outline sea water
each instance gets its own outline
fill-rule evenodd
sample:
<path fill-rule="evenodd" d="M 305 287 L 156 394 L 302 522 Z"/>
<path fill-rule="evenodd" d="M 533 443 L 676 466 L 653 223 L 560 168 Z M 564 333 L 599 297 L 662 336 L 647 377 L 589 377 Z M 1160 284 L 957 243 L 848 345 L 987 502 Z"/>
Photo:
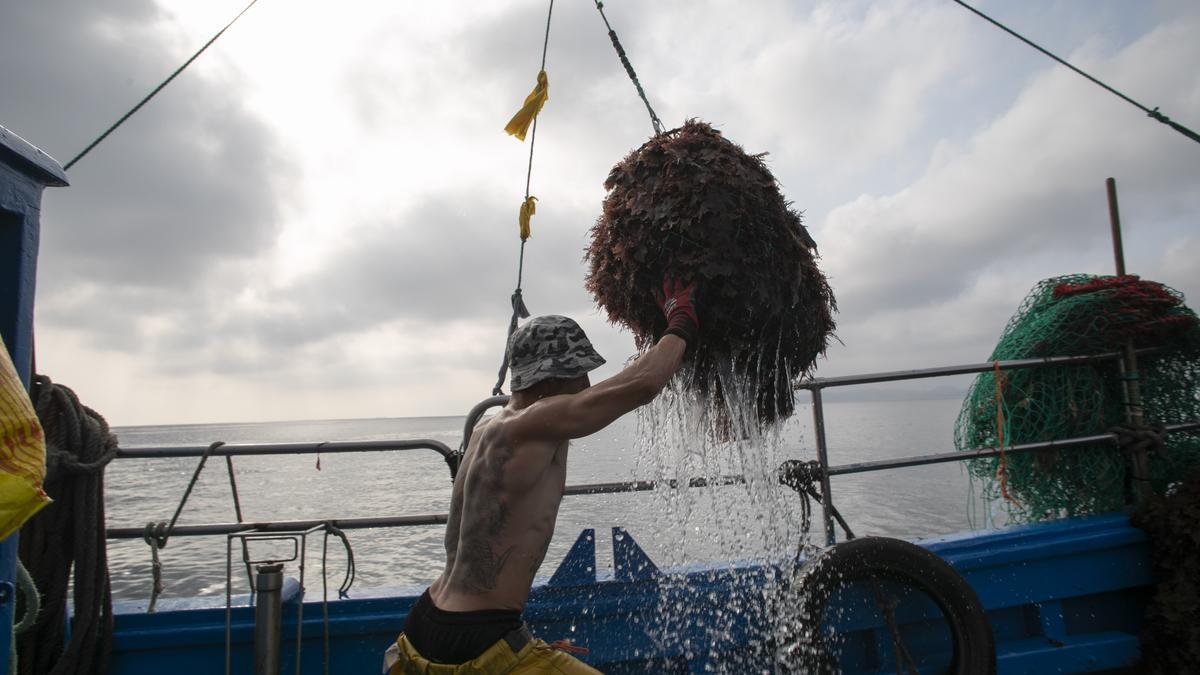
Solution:
<path fill-rule="evenodd" d="M 675 411 L 672 424 L 658 424 L 655 417 L 670 409 L 665 398 L 640 418 L 631 414 L 591 437 L 571 442 L 567 484 L 742 474 L 754 480 L 749 491 L 745 485 L 564 498 L 554 538 L 538 576 L 549 577 L 583 528 L 596 528 L 600 571 L 611 566 L 608 528 L 622 526 L 660 567 L 770 555 L 804 541 L 796 528 L 800 504 L 794 491 L 773 482 L 778 463 L 785 459 L 815 460 L 810 407 L 803 392 L 794 417 L 765 436 L 717 448 L 689 441 L 701 422 Z M 343 518 L 446 513 L 451 487 L 447 465 L 433 450 L 320 455 L 306 455 L 235 458 L 234 465 L 244 518 L 249 521 Z M 969 479 L 958 462 L 832 478 L 832 498 L 856 534 L 915 538 L 969 529 Z M 899 402 L 842 402 L 825 404 L 826 433 L 831 465 L 950 451 L 959 400 L 912 400 Z M 115 428 L 121 447 L 315 441 L 434 439 L 456 448 L 461 439 L 464 417 L 436 417 Z M 444 563 L 443 525 L 348 530 L 358 573 L 350 596 L 369 588 L 422 588 L 439 574 Z M 105 477 L 108 526 L 130 527 L 170 519 L 199 461 L 195 458 L 143 460 L 117 459 L 109 465 Z M 226 575 L 225 536 L 175 537 L 160 553 L 166 598 L 224 594 Z M 182 525 L 236 520 L 225 461 L 210 458 L 179 520 Z M 109 562 L 116 600 L 148 599 L 152 581 L 150 548 L 140 540 L 109 541 Z M 320 534 L 310 537 L 305 574 L 310 593 L 321 594 L 321 560 L 327 557 L 330 593 L 341 582 L 347 555 L 333 539 L 323 557 Z M 240 551 L 234 549 L 234 592 L 246 592 L 245 571 L 239 568 Z M 264 545 L 251 554 L 269 557 L 277 552 Z M 820 542 L 819 508 L 812 525 Z M 298 576 L 298 564 L 292 561 L 285 572 Z"/>

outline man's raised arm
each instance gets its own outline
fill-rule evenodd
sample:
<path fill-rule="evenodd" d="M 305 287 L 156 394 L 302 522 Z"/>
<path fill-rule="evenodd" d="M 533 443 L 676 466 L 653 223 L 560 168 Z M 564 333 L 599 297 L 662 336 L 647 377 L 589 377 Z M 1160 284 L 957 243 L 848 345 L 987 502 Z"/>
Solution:
<path fill-rule="evenodd" d="M 653 400 L 662 390 L 677 370 L 689 343 L 695 340 L 698 333 L 698 319 L 695 307 L 695 283 L 685 286 L 676 280 L 666 279 L 661 293 L 656 293 L 659 304 L 667 318 L 668 329 L 657 344 L 616 375 L 576 394 L 553 396 L 531 405 L 509 427 L 509 441 L 569 439 L 587 436 L 605 427 L 623 415 Z"/>

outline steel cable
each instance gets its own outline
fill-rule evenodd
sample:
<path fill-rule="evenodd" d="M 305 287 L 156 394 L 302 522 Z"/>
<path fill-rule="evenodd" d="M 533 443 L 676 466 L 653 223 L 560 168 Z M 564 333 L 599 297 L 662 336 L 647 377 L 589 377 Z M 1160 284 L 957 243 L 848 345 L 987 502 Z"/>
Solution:
<path fill-rule="evenodd" d="M 1200 142 L 1200 135 L 1188 128 L 1171 120 L 1156 107 L 1152 109 L 1142 104 L 1073 65 L 1015 31 L 1007 26 L 961 0 L 951 0 L 957 4 L 963 7 L 1026 44 L 1083 77 L 1144 112 L 1153 119 L 1169 126 L 1193 141 Z"/>

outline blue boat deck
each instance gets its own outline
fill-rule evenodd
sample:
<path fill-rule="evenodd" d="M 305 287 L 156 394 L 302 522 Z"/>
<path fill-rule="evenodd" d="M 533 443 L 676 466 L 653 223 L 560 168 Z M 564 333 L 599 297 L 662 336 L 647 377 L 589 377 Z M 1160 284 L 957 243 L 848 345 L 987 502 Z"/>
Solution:
<path fill-rule="evenodd" d="M 973 587 L 985 607 L 996 640 L 998 671 L 1005 674 L 1098 672 L 1130 668 L 1139 658 L 1138 635 L 1153 579 L 1147 537 L 1120 514 L 927 539 L 918 543 L 948 561 Z M 614 527 L 614 568 L 610 575 L 596 570 L 594 532 L 585 529 L 553 577 L 534 586 L 525 615 L 535 634 L 550 641 L 566 637 L 591 651 L 582 659 L 606 673 L 659 673 L 744 672 L 767 656 L 770 619 L 754 592 L 777 568 L 754 564 L 701 566 L 659 571 L 630 537 Z M 320 596 L 303 598 L 297 583 L 285 587 L 282 672 L 322 673 L 327 633 L 330 673 L 379 673 L 383 651 L 394 640 L 421 588 L 358 593 L 353 599 L 329 600 L 327 622 Z M 224 672 L 226 613 L 223 599 L 164 601 L 156 614 L 146 614 L 144 604 L 126 603 L 117 607 L 112 674 L 171 672 L 179 674 Z M 837 621 L 846 634 L 842 665 L 845 672 L 896 672 L 888 629 L 876 618 L 849 611 Z M 251 673 L 253 663 L 254 613 L 243 596 L 231 610 L 231 673 Z M 922 638 L 927 618 L 912 612 L 898 616 L 898 624 L 919 665 L 932 666 L 949 658 L 943 640 Z M 665 612 L 659 608 L 662 597 L 671 597 L 674 607 L 687 607 L 684 622 L 673 623 L 679 639 L 661 640 Z M 302 614 L 300 625 L 300 669 L 296 665 L 297 614 Z M 726 612 L 733 596 L 741 602 L 741 613 Z"/>

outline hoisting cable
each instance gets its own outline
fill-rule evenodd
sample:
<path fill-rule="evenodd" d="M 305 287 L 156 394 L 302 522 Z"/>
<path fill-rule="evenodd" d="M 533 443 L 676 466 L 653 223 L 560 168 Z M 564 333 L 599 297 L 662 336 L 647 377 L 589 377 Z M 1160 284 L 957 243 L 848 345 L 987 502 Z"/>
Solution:
<path fill-rule="evenodd" d="M 595 0 L 596 6 L 608 30 L 608 34 L 621 62 L 634 85 L 639 96 L 645 105 L 650 116 L 655 135 L 663 133 L 664 127 L 650 104 L 643 88 L 615 32 L 612 28 L 604 13 L 602 0 Z"/>
<path fill-rule="evenodd" d="M 246 13 L 258 0 L 251 0 L 237 15 L 222 28 L 197 51 L 160 84 L 73 158 L 63 166 L 63 171 L 70 170 L 72 166 L 86 155 L 147 103 L 188 67 L 194 61 L 228 29 Z"/>
<path fill-rule="evenodd" d="M 1200 135 L 1188 128 L 1173 121 L 1164 114 L 1160 112 L 1158 107 L 1151 109 L 1133 99 L 1076 67 L 1001 23 L 961 0 L 951 0 L 973 13 L 1078 74 L 1146 113 L 1150 117 L 1159 122 L 1167 125 L 1194 141 L 1200 142 Z"/>
<path fill-rule="evenodd" d="M 545 68 L 554 0 L 550 0 L 546 23 L 542 57 L 535 87 L 525 100 L 522 106 L 505 127 L 505 131 L 523 142 L 529 130 L 529 156 L 525 188 L 525 196 L 519 210 L 519 228 L 520 244 L 517 283 L 511 298 L 512 314 L 507 332 L 504 354 L 492 396 L 502 395 L 502 388 L 507 376 L 509 353 L 508 339 L 515 332 L 519 319 L 529 317 L 530 313 L 523 300 L 522 287 L 524 254 L 526 242 L 531 235 L 530 220 L 536 211 L 536 198 L 530 195 L 531 180 L 538 115 L 548 98 L 548 79 Z"/>

